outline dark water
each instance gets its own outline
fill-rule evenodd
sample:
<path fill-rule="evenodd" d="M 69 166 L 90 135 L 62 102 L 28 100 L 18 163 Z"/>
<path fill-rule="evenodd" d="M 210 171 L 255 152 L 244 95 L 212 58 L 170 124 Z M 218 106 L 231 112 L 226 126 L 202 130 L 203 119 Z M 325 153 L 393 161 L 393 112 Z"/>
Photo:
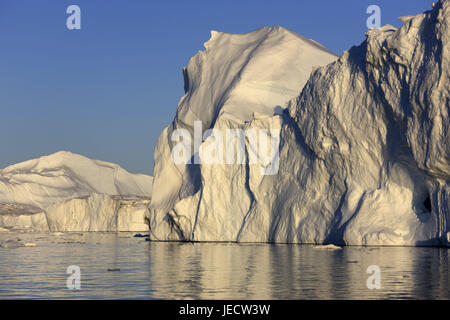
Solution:
<path fill-rule="evenodd" d="M 35 242 L 37 247 L 22 247 L 14 249 L 0 248 L 0 299 L 144 299 L 449 299 L 449 251 L 445 248 L 382 247 L 346 247 L 340 250 L 321 250 L 308 245 L 233 244 L 223 243 L 183 243 L 147 242 L 142 238 L 134 238 L 129 234 L 104 234 L 94 233 L 54 235 L 18 234 L 0 234 L 0 241 L 20 238 L 20 242 Z M 81 271 L 81 290 L 68 290 L 65 282 L 69 276 L 66 272 L 69 265 L 78 265 Z M 381 289 L 368 289 L 366 282 L 370 275 L 366 272 L 369 265 L 377 265 L 380 269 Z M 108 269 L 120 269 L 120 271 L 108 271 Z"/>

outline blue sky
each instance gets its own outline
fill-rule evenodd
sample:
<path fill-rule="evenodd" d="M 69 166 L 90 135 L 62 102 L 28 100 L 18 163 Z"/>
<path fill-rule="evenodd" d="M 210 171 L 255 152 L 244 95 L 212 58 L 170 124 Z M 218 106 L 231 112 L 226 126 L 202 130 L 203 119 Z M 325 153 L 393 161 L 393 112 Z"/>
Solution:
<path fill-rule="evenodd" d="M 151 174 L 153 170 L 153 150 L 160 132 L 173 118 L 179 100 L 183 94 L 182 68 L 210 37 L 210 29 L 241 34 L 263 26 L 280 25 L 321 43 L 337 54 L 363 41 L 366 29 L 366 8 L 373 3 L 381 7 L 381 23 L 400 27 L 399 16 L 419 13 L 431 8 L 432 1 L 421 0 L 371 1 L 360 0 L 323 1 L 279 0 L 275 1 L 235 0 L 148 1 L 140 0 L 0 0 L 0 167 L 63 150 L 68 150 L 94 158 L 117 163 L 129 171 Z M 76 3 L 81 9 L 81 30 L 67 30 L 66 25 L 66 7 Z"/>

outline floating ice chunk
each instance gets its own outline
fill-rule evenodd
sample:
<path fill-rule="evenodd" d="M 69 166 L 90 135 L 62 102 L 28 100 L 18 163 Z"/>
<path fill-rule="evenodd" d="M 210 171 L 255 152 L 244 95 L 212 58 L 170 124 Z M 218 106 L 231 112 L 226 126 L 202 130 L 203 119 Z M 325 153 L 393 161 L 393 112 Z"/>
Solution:
<path fill-rule="evenodd" d="M 37 245 L 34 243 L 28 242 L 23 245 L 26 247 L 34 247 Z"/>
<path fill-rule="evenodd" d="M 342 247 L 334 245 L 335 244 L 329 244 L 325 245 L 317 245 L 313 247 L 313 248 L 321 250 L 338 250 L 342 249 Z"/>

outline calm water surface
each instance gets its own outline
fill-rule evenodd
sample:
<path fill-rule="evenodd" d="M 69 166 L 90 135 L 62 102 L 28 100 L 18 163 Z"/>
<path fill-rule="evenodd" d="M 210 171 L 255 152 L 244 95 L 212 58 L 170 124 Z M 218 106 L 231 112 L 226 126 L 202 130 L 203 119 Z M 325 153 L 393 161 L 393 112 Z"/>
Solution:
<path fill-rule="evenodd" d="M 320 250 L 308 245 L 241 244 L 219 243 L 188 243 L 146 242 L 144 238 L 135 238 L 126 233 L 90 233 L 54 235 L 4 232 L 0 234 L 0 242 L 10 239 L 19 239 L 22 243 L 33 242 L 37 247 L 21 247 L 14 249 L 0 248 L 0 299 L 252 299 L 450 299 L 449 276 L 449 250 L 444 248 L 388 247 L 347 247 L 336 251 Z M 66 289 L 67 268 L 72 264 L 81 268 L 81 290 Z M 370 275 L 366 271 L 369 265 L 378 265 L 381 271 L 381 289 L 367 289 L 366 281 Z M 107 269 L 121 269 L 114 272 Z"/>

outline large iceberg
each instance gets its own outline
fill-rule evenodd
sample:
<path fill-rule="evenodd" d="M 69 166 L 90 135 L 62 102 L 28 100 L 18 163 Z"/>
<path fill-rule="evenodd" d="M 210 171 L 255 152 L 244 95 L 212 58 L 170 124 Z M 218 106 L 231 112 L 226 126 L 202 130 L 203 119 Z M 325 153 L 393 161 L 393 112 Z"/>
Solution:
<path fill-rule="evenodd" d="M 247 34 L 232 34 L 213 32 L 203 51 L 193 57 L 184 72 L 186 94 L 181 98 L 174 121 L 162 132 L 155 149 L 154 183 L 149 215 L 151 239 L 159 240 L 265 242 L 364 245 L 444 245 L 450 242 L 450 215 L 449 62 L 449 31 L 450 1 L 440 1 L 429 11 L 415 16 L 403 17 L 403 26 L 398 29 L 388 25 L 368 31 L 366 39 L 362 44 L 347 51 L 339 58 L 319 44 L 280 27 L 263 28 Z M 174 161 L 173 151 L 180 143 L 179 131 L 195 137 L 196 121 L 201 130 L 214 129 L 220 132 L 230 129 L 271 132 L 258 145 L 278 142 L 278 152 L 269 165 L 276 163 L 275 172 L 267 173 L 267 161 L 250 161 L 255 141 L 244 135 L 244 162 L 199 162 L 200 150 L 207 149 L 218 138 L 213 134 L 206 134 L 200 142 L 184 140 L 184 150 L 192 151 L 192 157 L 183 163 Z M 241 146 L 237 140 L 231 140 L 232 147 Z M 219 155 L 224 151 L 216 148 Z"/>
<path fill-rule="evenodd" d="M 132 174 L 115 164 L 92 159 L 65 151 L 61 151 L 54 154 L 10 166 L 0 171 L 0 227 L 32 230 L 37 231 L 144 231 L 148 230 L 146 218 L 151 196 L 153 177 L 141 174 Z"/>

